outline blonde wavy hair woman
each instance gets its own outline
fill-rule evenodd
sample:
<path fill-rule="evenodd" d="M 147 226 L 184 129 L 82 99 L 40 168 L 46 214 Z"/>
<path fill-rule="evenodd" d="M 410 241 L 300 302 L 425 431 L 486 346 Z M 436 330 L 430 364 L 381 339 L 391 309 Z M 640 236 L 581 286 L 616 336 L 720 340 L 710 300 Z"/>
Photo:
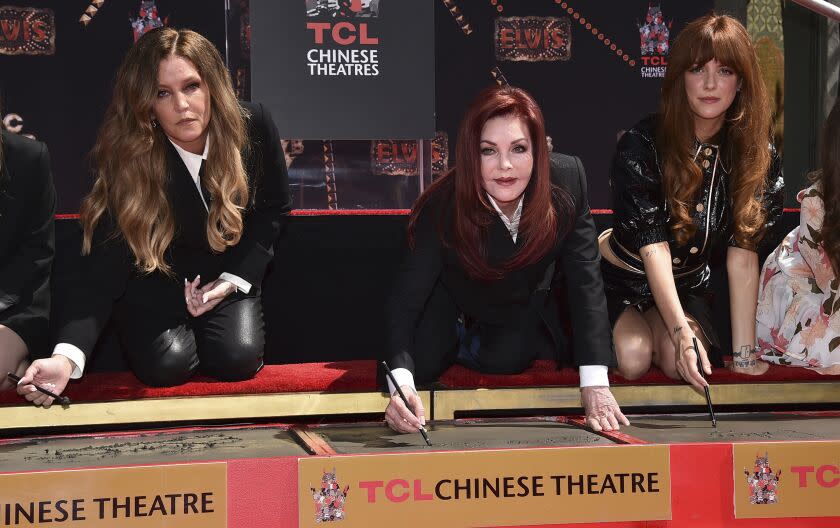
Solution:
<path fill-rule="evenodd" d="M 758 286 L 758 248 L 782 213 L 784 185 L 779 157 L 771 143 L 771 115 L 755 50 L 745 27 L 733 17 L 711 14 L 689 23 L 679 34 L 672 47 L 658 114 L 642 120 L 621 137 L 613 162 L 611 177 L 615 228 L 601 236 L 602 266 L 619 372 L 630 380 L 644 374 L 653 362 L 669 377 L 685 380 L 700 389 L 706 384 L 703 373 L 710 374 L 712 365 L 723 366 L 723 350 L 712 317 L 709 261 L 718 248 L 725 251 L 730 288 L 733 370 L 761 375 L 768 367 L 755 358 L 755 314 Z"/>
<path fill-rule="evenodd" d="M 51 399 L 29 394 L 29 382 L 51 383 L 60 394 L 70 377 L 79 377 L 103 327 L 113 316 L 128 364 L 143 383 L 165 387 L 185 382 L 197 370 L 221 380 L 250 379 L 261 367 L 264 342 L 260 287 L 265 270 L 273 255 L 273 245 L 290 206 L 286 166 L 276 128 L 262 105 L 237 102 L 228 72 L 215 46 L 195 31 L 159 28 L 142 36 L 128 52 L 117 73 L 114 94 L 91 155 L 96 181 L 81 207 L 82 241 L 82 278 L 74 284 L 67 308 L 58 320 L 59 340 L 51 358 L 32 363 L 19 390 L 36 404 L 50 405 Z"/>
<path fill-rule="evenodd" d="M 211 98 L 212 118 L 202 133 L 213 138 L 226 138 L 208 154 L 205 184 L 211 197 L 206 229 L 208 242 L 214 251 L 222 252 L 240 242 L 243 226 L 241 210 L 248 201 L 249 191 L 241 154 L 246 145 L 246 111 L 239 105 L 219 53 L 200 34 L 190 31 L 165 28 L 150 33 L 131 48 L 117 74 L 113 97 L 91 154 L 96 176 L 94 187 L 81 204 L 80 217 L 84 231 L 83 254 L 89 254 L 95 227 L 105 212 L 110 212 L 134 255 L 137 268 L 145 272 L 160 271 L 171 272 L 163 254 L 174 238 L 175 222 L 166 192 L 166 163 L 167 137 L 172 135 L 155 116 L 155 107 L 160 102 L 157 71 L 158 65 L 168 57 L 180 57 L 192 63 L 201 76 Z"/>

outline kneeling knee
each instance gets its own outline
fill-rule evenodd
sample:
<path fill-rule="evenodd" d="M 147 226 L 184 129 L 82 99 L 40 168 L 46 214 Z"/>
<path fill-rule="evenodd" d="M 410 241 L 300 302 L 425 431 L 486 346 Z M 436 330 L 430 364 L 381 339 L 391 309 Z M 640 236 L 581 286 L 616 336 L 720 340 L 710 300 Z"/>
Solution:
<path fill-rule="evenodd" d="M 191 333 L 185 333 L 170 335 L 164 334 L 158 342 L 154 343 L 152 357 L 148 358 L 139 365 L 137 361 L 132 366 L 135 375 L 146 385 L 162 387 L 179 385 L 188 381 L 194 373 L 198 364 L 194 339 Z"/>
<path fill-rule="evenodd" d="M 649 343 L 639 337 L 631 343 L 616 344 L 616 355 L 618 366 L 618 373 L 627 380 L 635 380 L 647 373 L 651 366 L 652 354 L 652 350 Z"/>

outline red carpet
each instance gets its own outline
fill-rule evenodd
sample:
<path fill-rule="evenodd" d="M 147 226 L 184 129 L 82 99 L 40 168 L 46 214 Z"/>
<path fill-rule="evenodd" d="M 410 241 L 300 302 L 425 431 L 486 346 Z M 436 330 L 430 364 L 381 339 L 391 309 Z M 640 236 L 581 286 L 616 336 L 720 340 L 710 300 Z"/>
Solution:
<path fill-rule="evenodd" d="M 446 371 L 440 379 L 443 384 L 451 388 L 469 388 L 551 386 L 577 385 L 579 382 L 577 370 L 569 368 L 557 371 L 555 361 L 539 360 L 521 374 L 507 375 L 482 374 L 457 365 Z M 801 381 L 823 381 L 840 380 L 840 376 L 824 376 L 806 369 L 771 365 L 770 370 L 761 377 L 733 373 L 727 369 L 714 369 L 709 381 L 714 383 Z M 619 376 L 610 375 L 610 383 L 616 385 L 640 385 L 681 383 L 667 377 L 656 368 L 652 368 L 647 374 L 638 380 L 628 381 Z"/>
<path fill-rule="evenodd" d="M 204 376 L 196 376 L 188 383 L 174 387 L 162 388 L 145 386 L 130 372 L 99 373 L 86 374 L 81 380 L 71 382 L 65 393 L 72 401 L 79 402 L 194 396 L 300 392 L 360 392 L 376 390 L 376 362 L 372 360 L 278 365 L 266 365 L 253 379 L 239 382 L 219 382 Z M 12 391 L 0 392 L 0 404 L 19 403 L 23 400 Z"/>

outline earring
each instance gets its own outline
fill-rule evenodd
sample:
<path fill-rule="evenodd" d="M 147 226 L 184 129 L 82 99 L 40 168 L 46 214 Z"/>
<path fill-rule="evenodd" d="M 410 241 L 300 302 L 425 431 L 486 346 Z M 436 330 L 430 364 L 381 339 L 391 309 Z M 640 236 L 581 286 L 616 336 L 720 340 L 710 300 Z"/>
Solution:
<path fill-rule="evenodd" d="M 152 119 L 151 122 L 151 124 L 153 128 L 157 128 L 158 126 L 158 121 L 156 119 Z"/>

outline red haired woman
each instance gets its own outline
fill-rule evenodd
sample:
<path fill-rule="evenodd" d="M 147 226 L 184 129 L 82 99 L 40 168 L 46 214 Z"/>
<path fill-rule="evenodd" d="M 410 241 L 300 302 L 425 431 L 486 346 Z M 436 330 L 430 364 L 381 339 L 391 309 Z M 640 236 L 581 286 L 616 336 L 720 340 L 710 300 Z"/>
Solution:
<path fill-rule="evenodd" d="M 782 165 L 770 141 L 771 120 L 768 103 L 755 52 L 745 28 L 734 18 L 712 14 L 689 23 L 674 42 L 663 87 L 659 113 L 640 122 L 621 137 L 613 163 L 611 183 L 615 213 L 613 231 L 602 235 L 603 269 L 619 372 L 630 380 L 643 375 L 653 362 L 672 378 L 682 378 L 698 388 L 706 384 L 698 368 L 695 341 L 703 371 L 711 373 L 711 360 L 722 367 L 721 345 L 712 324 L 709 298 L 709 260 L 714 250 L 726 247 L 726 265 L 729 280 L 734 370 L 759 375 L 768 368 L 755 357 L 755 319 L 759 269 L 756 248 L 782 213 L 783 196 Z"/>
<path fill-rule="evenodd" d="M 413 413 L 392 393 L 385 420 L 397 432 L 415 432 L 424 421 L 422 404 L 414 389 L 416 382 L 432 382 L 454 361 L 486 373 L 519 373 L 537 358 L 558 358 L 561 364 L 570 358 L 552 288 L 558 282 L 566 286 L 567 298 L 575 307 L 570 311 L 576 364 L 581 365 L 582 399 L 590 424 L 597 429 L 617 429 L 620 423 L 628 424 L 608 389 L 607 366 L 612 360 L 610 334 L 594 226 L 587 199 L 585 176 L 580 161 L 574 157 L 548 154 L 543 116 L 533 98 L 520 88 L 492 87 L 482 92 L 471 105 L 460 126 L 456 148 L 456 167 L 432 185 L 418 200 L 409 219 L 409 248 L 396 280 L 388 312 L 388 352 L 397 382 L 408 396 Z"/>

